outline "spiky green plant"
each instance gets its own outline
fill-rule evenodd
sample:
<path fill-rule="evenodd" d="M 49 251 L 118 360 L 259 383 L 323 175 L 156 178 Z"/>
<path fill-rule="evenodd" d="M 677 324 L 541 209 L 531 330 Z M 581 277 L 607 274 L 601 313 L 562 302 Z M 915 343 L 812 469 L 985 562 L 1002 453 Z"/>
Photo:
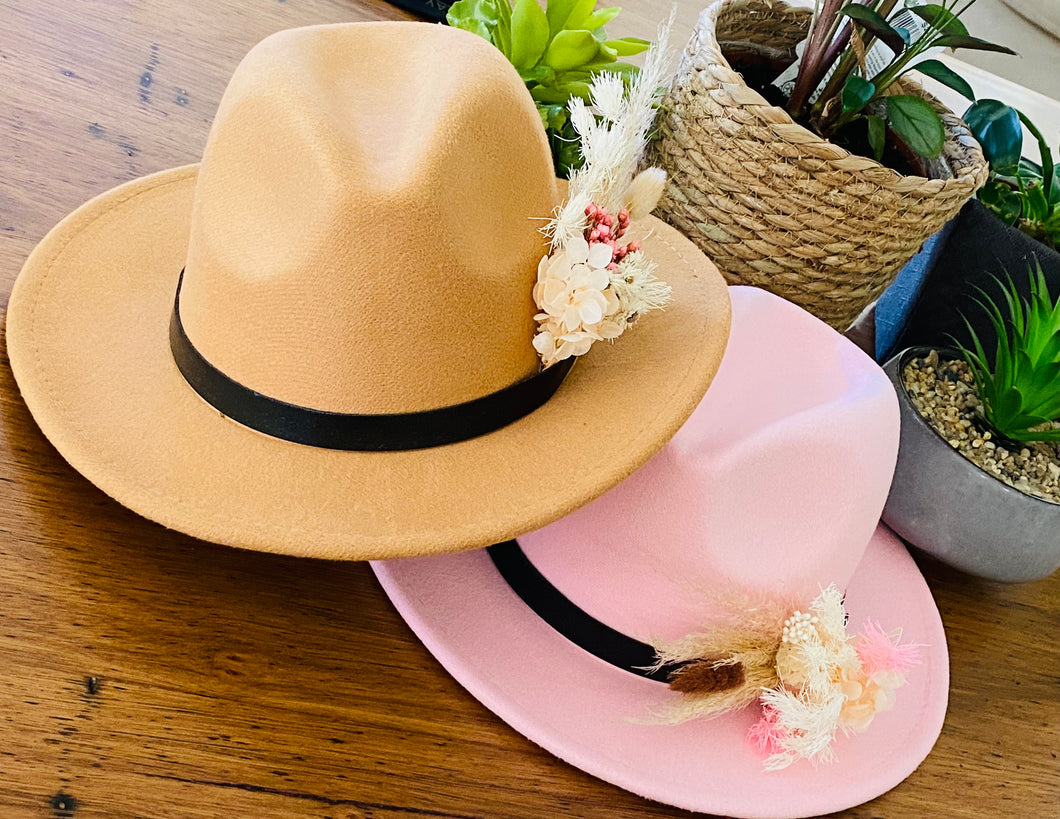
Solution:
<path fill-rule="evenodd" d="M 1009 278 L 1005 284 L 999 280 L 1008 314 L 980 288 L 983 298 L 977 301 L 986 313 L 999 339 L 992 369 L 981 343 L 969 321 L 964 317 L 973 342 L 974 351 L 958 343 L 957 348 L 970 368 L 982 406 L 985 421 L 1003 437 L 1017 442 L 1040 441 L 1060 442 L 1060 428 L 1035 429 L 1060 418 L 1060 298 L 1052 302 L 1040 264 L 1036 263 L 1035 269 L 1028 270 L 1030 285 L 1030 300 L 1024 301 Z"/>

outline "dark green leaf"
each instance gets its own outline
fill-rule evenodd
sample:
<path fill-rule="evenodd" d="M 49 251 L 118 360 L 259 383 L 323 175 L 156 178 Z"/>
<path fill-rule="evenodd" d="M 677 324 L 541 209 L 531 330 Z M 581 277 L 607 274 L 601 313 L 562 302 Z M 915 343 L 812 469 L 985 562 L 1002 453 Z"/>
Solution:
<path fill-rule="evenodd" d="M 934 158 L 940 154 L 945 138 L 944 126 L 937 112 L 922 98 L 909 95 L 896 95 L 885 98 L 888 118 L 891 127 L 909 146 L 916 153 L 927 158 Z"/>
<path fill-rule="evenodd" d="M 961 35 L 967 35 L 968 31 L 964 25 L 952 12 L 937 4 L 927 4 L 920 6 L 912 7 L 907 10 L 920 17 L 936 29 L 948 34 Z"/>
<path fill-rule="evenodd" d="M 916 64 L 913 68 L 951 88 L 970 100 L 975 101 L 975 93 L 967 81 L 939 60 L 929 59 Z"/>
<path fill-rule="evenodd" d="M 1013 108 L 995 99 L 979 99 L 965 111 L 963 118 L 974 136 L 978 140 L 993 171 L 1002 174 L 1012 171 L 1016 168 L 1021 154 L 1023 137 L 1018 112 Z"/>
<path fill-rule="evenodd" d="M 963 48 L 967 49 L 1003 53 L 1013 55 L 1018 53 L 1007 47 L 968 35 L 958 34 L 945 34 L 932 42 L 933 47 Z"/>
<path fill-rule="evenodd" d="M 1025 181 L 1041 180 L 1043 178 L 1041 166 L 1031 160 L 1021 157 L 1016 168 L 1015 172 L 1019 177 Z"/>
<path fill-rule="evenodd" d="M 537 103 L 537 108 L 547 129 L 560 130 L 568 120 L 567 110 L 565 106 L 554 104 Z"/>
<path fill-rule="evenodd" d="M 1033 185 L 1026 192 L 1025 202 L 1026 206 L 1023 217 L 1029 221 L 1034 222 L 1041 222 L 1047 217 L 1049 210 L 1048 204 L 1041 187 L 1037 185 Z"/>
<path fill-rule="evenodd" d="M 847 79 L 842 90 L 841 97 L 843 111 L 860 111 L 874 96 L 876 88 L 873 83 L 855 74 L 851 74 Z"/>
<path fill-rule="evenodd" d="M 1055 442 L 1060 441 L 1060 430 L 1055 429 L 1032 432 L 1022 431 L 1009 431 L 1006 435 L 1013 440 L 1026 442 L 1033 441 L 1044 441 Z"/>
<path fill-rule="evenodd" d="M 1045 139 L 1037 127 L 1023 112 L 1017 111 L 1019 118 L 1028 131 L 1033 135 L 1038 144 L 1041 163 L 1043 184 L 1043 192 L 1047 200 L 1053 201 L 1053 187 L 1054 165 L 1051 152 Z"/>
<path fill-rule="evenodd" d="M 886 19 L 877 12 L 867 6 L 856 3 L 850 3 L 839 10 L 838 16 L 846 16 L 855 21 L 886 44 L 897 55 L 904 50 L 906 43 L 898 31 L 888 23 Z"/>
<path fill-rule="evenodd" d="M 1023 205 L 1021 195 L 1004 183 L 990 180 L 984 186 L 979 193 L 979 197 L 983 204 L 992 211 L 1004 222 L 1009 225 L 1014 225 L 1021 214 Z"/>
<path fill-rule="evenodd" d="M 591 32 L 584 30 L 566 30 L 559 33 L 549 45 L 544 57 L 544 62 L 556 70 L 561 71 L 581 66 L 591 61 L 596 57 L 599 47 Z"/>
<path fill-rule="evenodd" d="M 548 136 L 553 156 L 554 168 L 557 176 L 565 179 L 569 177 L 571 170 L 578 168 L 583 164 L 584 160 L 581 154 L 580 142 L 577 134 L 568 120 L 561 126 L 550 130 Z"/>
<path fill-rule="evenodd" d="M 886 124 L 881 117 L 874 115 L 866 116 L 868 141 L 874 152 L 874 157 L 878 162 L 882 161 L 886 142 Z"/>
<path fill-rule="evenodd" d="M 549 41 L 549 25 L 545 13 L 535 0 L 516 0 L 511 17 L 511 28 L 512 48 L 510 59 L 513 65 L 519 69 L 529 68 L 538 63 Z"/>
<path fill-rule="evenodd" d="M 650 46 L 650 42 L 640 38 L 630 37 L 626 37 L 615 40 L 609 40 L 604 43 L 611 48 L 620 56 L 632 56 L 647 50 Z"/>

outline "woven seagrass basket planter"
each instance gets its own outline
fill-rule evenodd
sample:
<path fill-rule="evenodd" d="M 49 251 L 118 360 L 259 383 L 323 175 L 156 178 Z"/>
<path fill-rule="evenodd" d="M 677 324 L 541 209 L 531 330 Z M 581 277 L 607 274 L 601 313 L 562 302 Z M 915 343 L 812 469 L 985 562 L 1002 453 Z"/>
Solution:
<path fill-rule="evenodd" d="M 843 331 L 875 300 L 928 237 L 954 216 L 985 180 L 988 168 L 979 147 L 962 122 L 918 86 L 904 79 L 894 85 L 896 92 L 920 94 L 940 112 L 947 134 L 936 178 L 903 175 L 867 157 L 854 155 L 804 128 L 746 84 L 724 55 L 727 49 L 760 51 L 794 58 L 794 46 L 807 35 L 810 11 L 770 0 L 722 0 L 705 9 L 683 55 L 674 84 L 664 101 L 658 124 L 661 138 L 651 147 L 650 161 L 668 171 L 670 181 L 656 213 L 687 235 L 716 263 L 730 283 L 759 286 L 794 302 Z"/>

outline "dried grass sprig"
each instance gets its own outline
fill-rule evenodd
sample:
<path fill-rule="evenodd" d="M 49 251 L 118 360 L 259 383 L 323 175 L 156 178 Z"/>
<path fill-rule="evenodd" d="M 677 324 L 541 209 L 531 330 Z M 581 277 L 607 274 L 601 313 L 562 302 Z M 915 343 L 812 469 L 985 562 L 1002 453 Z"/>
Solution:
<path fill-rule="evenodd" d="M 647 52 L 643 66 L 634 80 L 625 89 L 620 79 L 604 73 L 595 76 L 590 87 L 590 96 L 595 112 L 581 99 L 572 99 L 569 105 L 571 123 L 578 134 L 585 162 L 581 168 L 571 173 L 568 198 L 545 229 L 554 251 L 565 246 L 568 241 L 583 233 L 587 225 L 586 208 L 592 203 L 615 214 L 626 206 L 626 193 L 635 176 L 647 144 L 647 138 L 655 119 L 657 101 L 667 89 L 670 78 L 667 68 L 670 61 L 668 54 L 669 32 L 675 16 L 672 12 L 669 20 L 661 26 L 655 43 Z"/>

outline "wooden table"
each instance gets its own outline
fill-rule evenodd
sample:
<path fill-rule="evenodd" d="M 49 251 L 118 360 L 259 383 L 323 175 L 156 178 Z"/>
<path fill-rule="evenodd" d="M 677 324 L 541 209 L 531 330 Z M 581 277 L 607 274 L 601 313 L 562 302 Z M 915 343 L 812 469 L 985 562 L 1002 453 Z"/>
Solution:
<path fill-rule="evenodd" d="M 113 817 L 624 817 L 688 815 L 641 800 L 573 769 L 527 742 L 478 704 L 445 674 L 395 614 L 366 565 L 289 559 L 204 544 L 149 523 L 110 500 L 71 469 L 45 440 L 22 403 L 5 357 L 0 364 L 0 817 Z M 212 0 L 208 2 L 83 0 L 67 3 L 0 0 L 0 304 L 5 306 L 13 281 L 30 249 L 58 220 L 92 195 L 139 175 L 196 160 L 229 74 L 250 45 L 277 29 L 307 24 L 408 16 L 377 0 Z M 1055 817 L 1060 796 L 1060 731 L 1058 577 L 1015 587 L 977 581 L 925 560 L 923 565 L 948 630 L 953 688 L 946 726 L 933 754 L 904 784 L 870 804 L 841 814 L 850 817 Z M 650 34 L 666 3 L 638 3 L 614 34 Z M 688 33 L 696 8 L 683 6 L 676 39 Z"/>

